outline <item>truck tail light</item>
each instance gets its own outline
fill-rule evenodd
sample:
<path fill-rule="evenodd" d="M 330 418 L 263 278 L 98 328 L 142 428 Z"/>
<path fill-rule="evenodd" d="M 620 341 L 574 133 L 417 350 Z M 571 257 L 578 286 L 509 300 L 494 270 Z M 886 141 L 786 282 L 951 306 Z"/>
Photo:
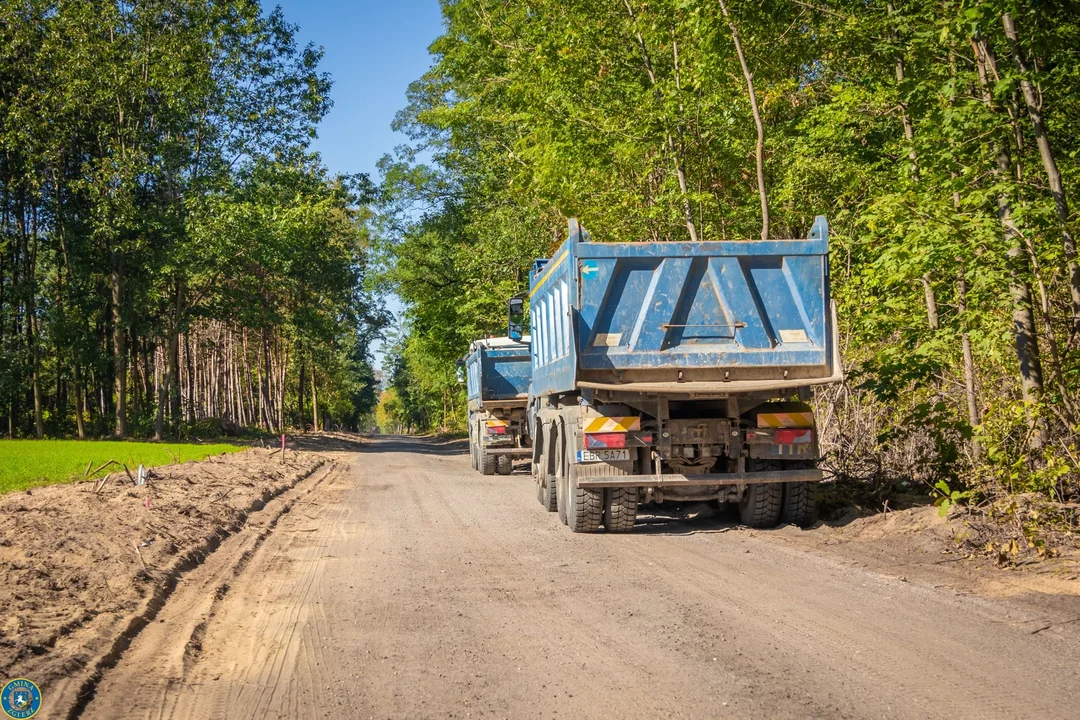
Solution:
<path fill-rule="evenodd" d="M 810 443 L 812 439 L 812 430 L 808 428 L 801 429 L 789 428 L 777 429 L 774 432 L 774 440 L 775 444 L 784 445 Z"/>
<path fill-rule="evenodd" d="M 626 433 L 616 433 L 591 433 L 585 435 L 586 448 L 623 448 L 627 447 L 627 437 Z"/>
<path fill-rule="evenodd" d="M 486 429 L 489 434 L 497 434 L 499 435 L 506 434 L 507 428 L 503 425 L 496 426 L 488 425 Z"/>

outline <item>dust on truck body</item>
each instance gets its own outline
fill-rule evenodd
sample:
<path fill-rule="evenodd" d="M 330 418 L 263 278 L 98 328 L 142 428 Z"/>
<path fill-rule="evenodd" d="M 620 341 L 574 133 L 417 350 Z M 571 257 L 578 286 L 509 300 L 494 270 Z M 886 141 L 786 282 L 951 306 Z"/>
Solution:
<path fill-rule="evenodd" d="M 530 457 L 526 419 L 526 410 L 531 372 L 529 337 L 518 340 L 503 337 L 478 340 L 472 343 L 469 354 L 464 358 L 468 406 L 468 426 L 472 467 L 486 475 L 511 473 L 514 456 Z"/>
<path fill-rule="evenodd" d="M 806 526 L 814 521 L 814 483 L 819 482 L 817 434 L 809 401 L 811 386 L 842 380 L 835 314 L 829 290 L 827 221 L 818 217 L 807 239 L 756 241 L 678 242 L 595 242 L 571 219 L 567 238 L 550 260 L 537 260 L 529 279 L 533 369 L 529 412 L 533 442 L 533 470 L 540 501 L 575 532 L 591 532 L 604 525 L 610 532 L 631 530 L 641 503 L 713 501 L 738 504 L 742 521 L 757 528 L 787 522 Z"/>

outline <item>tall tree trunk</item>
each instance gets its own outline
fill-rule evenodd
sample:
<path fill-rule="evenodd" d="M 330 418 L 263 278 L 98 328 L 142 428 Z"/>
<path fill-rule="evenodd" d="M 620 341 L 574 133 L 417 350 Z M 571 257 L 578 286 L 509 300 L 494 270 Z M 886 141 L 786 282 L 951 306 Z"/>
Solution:
<path fill-rule="evenodd" d="M 36 330 L 37 315 L 36 304 L 37 295 L 36 278 L 36 249 L 37 243 L 36 212 L 31 220 L 32 229 L 27 227 L 26 210 L 24 206 L 19 209 L 17 216 L 17 224 L 23 250 L 23 256 L 25 267 L 23 280 L 26 285 L 26 322 L 25 331 L 31 383 L 31 392 L 34 411 L 34 432 L 36 438 L 41 439 L 44 435 L 42 394 L 40 374 L 40 351 L 38 337 Z"/>
<path fill-rule="evenodd" d="M 123 312 L 123 295 L 124 273 L 123 257 L 115 250 L 112 254 L 112 269 L 110 277 L 112 321 L 112 340 L 114 360 L 114 390 L 116 397 L 116 403 L 114 435 L 122 438 L 128 435 L 127 407 L 127 352 Z"/>
<path fill-rule="evenodd" d="M 923 286 L 925 302 L 927 310 L 928 322 L 930 329 L 934 331 L 938 330 L 940 326 L 935 292 L 931 283 L 929 274 L 924 274 L 921 280 Z"/>
<path fill-rule="evenodd" d="M 279 389 L 278 402 L 278 416 L 280 423 L 280 430 L 283 434 L 286 431 L 287 425 L 285 414 L 285 397 L 286 381 L 289 358 L 289 349 L 287 344 L 283 338 L 282 343 L 282 353 L 280 373 L 280 377 L 278 385 Z"/>
<path fill-rule="evenodd" d="M 77 357 L 73 365 L 73 380 L 75 387 L 75 415 L 78 439 L 86 439 L 84 423 L 84 395 L 85 395 L 81 370 L 81 364 Z"/>
<path fill-rule="evenodd" d="M 756 149 L 756 168 L 758 189 L 761 206 L 762 218 L 762 229 L 761 236 L 763 240 L 768 240 L 770 235 L 770 226 L 769 207 L 764 170 L 764 152 L 765 134 L 763 122 L 757 100 L 753 79 L 753 75 L 750 70 L 742 46 L 737 27 L 729 12 L 725 0 L 719 0 L 720 7 L 729 27 L 732 38 L 744 77 L 746 83 L 757 134 Z"/>
<path fill-rule="evenodd" d="M 165 418 L 167 414 L 171 423 L 178 422 L 180 409 L 179 375 L 179 342 L 182 307 L 182 285 L 178 279 L 173 286 L 173 295 L 166 334 L 165 352 L 165 368 L 158 400 L 158 409 L 155 427 L 155 437 L 160 440 L 164 435 Z"/>
<path fill-rule="evenodd" d="M 1050 142 L 1041 107 L 1041 99 L 1031 81 L 1031 68 L 1021 48 L 1015 24 L 1010 13 L 1006 12 L 1001 17 L 1015 63 L 1020 74 L 1020 84 L 1027 111 L 1033 126 L 1040 157 L 1054 201 L 1057 218 L 1059 223 L 1069 280 L 1073 341 L 1080 337 L 1080 265 L 1077 261 L 1077 248 L 1069 227 L 1070 212 L 1061 174 L 1057 166 L 1055 154 Z"/>
<path fill-rule="evenodd" d="M 1029 420 L 1029 447 L 1037 453 L 1041 453 L 1048 439 L 1045 424 L 1038 416 L 1038 405 L 1043 389 L 1043 377 L 1030 286 L 1027 280 L 1030 274 L 1022 234 L 1013 217 L 1010 198 L 1004 191 L 998 195 L 998 216 L 1007 246 L 1006 259 L 1010 277 L 1008 291 L 1012 304 L 1013 331 L 1020 374 L 1022 394 Z M 993 102 L 987 70 L 997 64 L 992 51 L 982 38 L 976 36 L 974 43 L 979 80 L 984 104 L 993 111 Z M 1006 141 L 999 140 L 995 147 L 995 163 L 992 170 L 1000 182 L 1011 176 L 1011 160 Z"/>
<path fill-rule="evenodd" d="M 28 342 L 30 350 L 32 391 L 34 408 L 35 434 L 36 439 L 42 439 L 44 435 L 43 410 L 43 401 L 40 372 L 41 359 L 36 329 L 37 321 L 32 300 L 29 304 L 30 310 L 27 320 L 27 328 Z"/>
<path fill-rule="evenodd" d="M 271 407 L 270 385 L 273 376 L 271 364 L 268 330 L 263 327 L 262 334 L 262 344 L 263 366 L 261 381 L 261 394 L 260 401 L 266 429 L 272 432 L 277 430 Z"/>
<path fill-rule="evenodd" d="M 317 366 L 313 360 L 311 370 L 311 388 L 314 430 L 319 431 L 323 430 L 319 414 L 318 399 L 317 374 Z"/>
<path fill-rule="evenodd" d="M 252 387 L 252 379 L 246 331 L 241 331 L 243 359 L 244 384 L 247 397 L 248 409 L 246 413 L 246 424 L 254 425 L 258 423 L 257 405 Z"/>
<path fill-rule="evenodd" d="M 301 433 L 306 432 L 305 415 L 305 387 L 307 379 L 306 376 L 306 364 L 302 357 L 299 362 L 298 381 L 297 389 L 298 391 L 298 428 Z"/>

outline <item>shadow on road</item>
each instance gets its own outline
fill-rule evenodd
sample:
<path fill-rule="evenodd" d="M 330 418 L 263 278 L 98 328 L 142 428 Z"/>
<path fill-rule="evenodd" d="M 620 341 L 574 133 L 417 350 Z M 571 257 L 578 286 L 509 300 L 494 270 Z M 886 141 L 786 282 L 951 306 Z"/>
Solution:
<path fill-rule="evenodd" d="M 362 436 L 349 433 L 339 433 L 321 432 L 302 435 L 288 436 L 288 446 L 292 449 L 315 452 L 362 452 L 369 446 L 362 440 Z"/>
<path fill-rule="evenodd" d="M 368 453 L 410 453 L 443 456 L 454 456 L 468 454 L 468 439 L 445 439 L 426 437 L 418 437 L 395 435 L 380 435 L 370 437 L 362 446 L 362 451 Z"/>
<path fill-rule="evenodd" d="M 666 536 L 723 533 L 740 527 L 737 511 L 723 507 L 719 509 L 708 504 L 697 503 L 684 506 L 662 507 L 641 505 L 633 532 L 637 535 L 649 535 Z"/>

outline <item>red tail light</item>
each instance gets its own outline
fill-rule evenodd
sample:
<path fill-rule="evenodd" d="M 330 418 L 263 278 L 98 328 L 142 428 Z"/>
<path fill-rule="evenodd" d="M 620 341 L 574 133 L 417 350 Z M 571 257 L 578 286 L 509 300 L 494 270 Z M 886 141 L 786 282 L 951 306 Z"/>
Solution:
<path fill-rule="evenodd" d="M 504 426 L 487 426 L 487 432 L 490 434 L 505 434 L 508 429 Z"/>
<path fill-rule="evenodd" d="M 812 436 L 812 431 L 808 428 L 804 429 L 779 429 L 775 430 L 774 440 L 775 444 L 785 445 L 789 444 L 810 443 Z"/>
<path fill-rule="evenodd" d="M 624 433 L 596 433 L 592 434 L 586 434 L 586 448 L 623 448 L 627 447 L 627 435 Z"/>

